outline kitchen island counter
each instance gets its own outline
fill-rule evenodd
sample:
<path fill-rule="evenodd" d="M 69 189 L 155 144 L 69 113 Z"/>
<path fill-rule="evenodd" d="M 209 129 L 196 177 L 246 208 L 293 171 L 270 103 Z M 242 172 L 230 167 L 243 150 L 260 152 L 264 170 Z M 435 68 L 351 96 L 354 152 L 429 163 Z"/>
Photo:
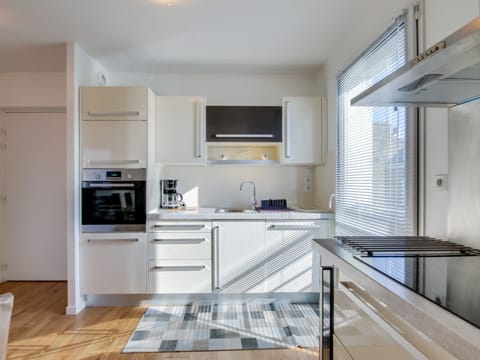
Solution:
<path fill-rule="evenodd" d="M 319 261 L 322 266 L 333 265 L 339 270 L 338 280 L 342 283 L 351 283 L 355 284 L 371 297 L 382 303 L 382 309 L 392 313 L 411 325 L 416 330 L 407 332 L 409 337 L 422 338 L 421 332 L 459 359 L 477 359 L 480 352 L 480 329 L 443 308 L 411 288 L 375 269 L 365 261 L 361 261 L 357 253 L 346 247 L 339 240 L 331 239 L 313 239 L 312 244 L 315 255 L 320 257 Z M 426 289 L 439 288 L 439 283 L 444 285 L 446 294 L 454 289 L 447 286 L 446 276 L 442 267 L 436 266 L 432 269 L 437 274 L 434 285 L 432 279 L 423 284 Z M 463 258 L 452 258 L 447 260 L 455 265 L 461 261 L 468 262 L 468 267 L 472 261 L 476 262 L 478 257 L 467 257 Z M 407 277 L 411 274 L 406 270 L 397 270 Z M 398 266 L 399 257 L 391 266 Z M 471 283 L 472 292 L 478 283 Z M 408 269 L 410 258 L 403 266 Z M 386 260 L 379 257 L 376 261 L 381 262 Z M 434 258 L 428 261 L 435 262 L 439 260 Z M 439 300 L 446 301 L 440 294 Z M 422 281 L 427 280 L 422 276 Z M 458 279 L 457 284 L 463 279 Z"/>

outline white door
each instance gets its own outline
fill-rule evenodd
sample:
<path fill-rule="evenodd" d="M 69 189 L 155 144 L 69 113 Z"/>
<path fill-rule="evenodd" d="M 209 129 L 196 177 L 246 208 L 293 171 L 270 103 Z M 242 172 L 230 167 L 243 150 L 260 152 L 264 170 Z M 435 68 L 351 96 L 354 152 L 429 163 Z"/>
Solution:
<path fill-rule="evenodd" d="M 6 189 L 7 195 L 6 216 L 7 224 L 6 228 L 7 276 L 7 280 L 65 280 L 67 276 L 66 244 L 66 114 L 53 114 L 19 113 L 6 115 L 6 138 L 7 142 L 6 161 Z"/>
<path fill-rule="evenodd" d="M 6 125 L 5 114 L 0 111 L 0 282 L 5 281 L 6 279 L 6 273 L 5 269 L 6 261 L 6 248 L 5 244 L 6 238 L 6 178 L 5 174 L 6 170 Z"/>

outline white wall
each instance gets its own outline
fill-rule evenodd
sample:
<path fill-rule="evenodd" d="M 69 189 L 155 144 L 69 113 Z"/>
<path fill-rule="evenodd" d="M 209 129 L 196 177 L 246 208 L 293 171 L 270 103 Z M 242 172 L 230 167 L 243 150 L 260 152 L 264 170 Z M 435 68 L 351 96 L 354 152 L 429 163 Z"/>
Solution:
<path fill-rule="evenodd" d="M 79 121 L 79 87 L 96 85 L 97 73 L 106 71 L 94 60 L 77 44 L 70 42 L 67 46 L 67 66 L 66 79 L 67 113 L 67 132 L 66 136 L 67 142 L 67 232 L 66 236 L 67 240 L 68 278 L 68 302 L 66 310 L 67 314 L 75 314 L 81 311 L 85 306 L 84 300 L 80 295 L 80 257 L 79 240 L 80 226 L 79 222 L 80 218 L 80 173 L 79 136 L 80 125 Z"/>
<path fill-rule="evenodd" d="M 208 105 L 265 105 L 280 106 L 282 96 L 312 96 L 319 95 L 319 78 L 314 74 L 189 74 L 114 73 L 110 73 L 108 77 L 108 85 L 118 86 L 125 85 L 135 85 L 148 86 L 158 95 L 199 95 L 206 96 Z M 231 166 L 201 167 L 197 166 L 177 167 L 168 166 L 164 168 L 162 177 L 175 178 L 179 180 L 180 191 L 184 191 L 198 185 L 199 205 L 215 207 L 220 206 L 248 206 L 250 197 L 249 188 L 240 193 L 239 189 L 240 183 L 244 180 L 249 179 L 256 182 L 258 192 L 257 197 L 258 201 L 269 198 L 287 198 L 290 205 L 313 206 L 312 196 L 303 192 L 303 186 L 296 186 L 302 181 L 302 177 L 297 175 L 304 169 L 300 167 L 237 167 Z"/>
<path fill-rule="evenodd" d="M 435 174 L 448 174 L 448 134 L 447 109 L 426 109 L 426 146 L 425 181 L 425 234 L 445 238 L 447 233 L 448 191 L 440 190 L 435 187 Z M 425 0 L 425 42 L 427 48 L 456 30 L 474 18 L 479 15 L 479 2 L 475 0 L 450 1 L 446 0 Z"/>
<path fill-rule="evenodd" d="M 263 105 L 280 106 L 282 96 L 311 96 L 317 93 L 316 78 L 312 74 L 292 75 L 250 74 L 164 74 L 142 73 L 111 73 L 108 78 L 108 85 L 138 85 L 150 87 L 156 95 L 175 95 L 182 96 L 199 95 L 207 97 L 207 105 Z"/>
<path fill-rule="evenodd" d="M 0 73 L 0 108 L 64 108 L 66 103 L 66 95 L 65 90 L 66 76 L 64 72 L 53 72 L 43 73 L 27 72 L 25 73 Z"/>
<path fill-rule="evenodd" d="M 384 2 L 381 8 L 371 9 L 375 16 L 370 17 L 368 22 L 363 21 L 359 22 L 357 27 L 353 27 L 351 33 L 329 58 L 325 68 L 329 109 L 328 144 L 329 153 L 327 157 L 327 166 L 318 167 L 316 173 L 316 186 L 318 190 L 316 198 L 317 206 L 324 206 L 329 194 L 335 190 L 333 170 L 335 170 L 335 159 L 334 152 L 336 148 L 336 75 L 347 66 L 372 42 L 391 24 L 392 19 L 401 13 L 402 9 L 410 6 L 413 2 L 409 0 L 403 0 L 392 2 Z M 435 174 L 443 174 L 447 172 L 447 149 L 446 110 L 427 110 L 426 130 L 426 189 L 425 231 L 428 235 L 444 237 L 446 233 L 447 192 L 443 192 L 434 188 L 433 178 Z M 479 2 L 475 0 L 463 0 L 454 2 L 446 0 L 425 0 L 425 33 L 426 47 L 447 35 L 479 14 Z M 327 186 L 320 186 L 322 183 Z"/>

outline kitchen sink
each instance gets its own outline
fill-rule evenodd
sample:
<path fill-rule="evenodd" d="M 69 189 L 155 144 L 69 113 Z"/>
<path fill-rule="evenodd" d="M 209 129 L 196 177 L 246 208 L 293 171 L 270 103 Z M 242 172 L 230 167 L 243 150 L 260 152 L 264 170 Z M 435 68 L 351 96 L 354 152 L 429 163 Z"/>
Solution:
<path fill-rule="evenodd" d="M 218 213 L 254 213 L 258 212 L 257 210 L 249 209 L 228 208 L 217 208 L 216 211 Z"/>

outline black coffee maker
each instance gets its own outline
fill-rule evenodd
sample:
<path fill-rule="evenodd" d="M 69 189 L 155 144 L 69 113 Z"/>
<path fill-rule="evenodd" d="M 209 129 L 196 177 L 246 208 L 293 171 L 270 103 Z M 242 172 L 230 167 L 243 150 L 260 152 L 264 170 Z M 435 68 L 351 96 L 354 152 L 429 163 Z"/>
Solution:
<path fill-rule="evenodd" d="M 160 181 L 160 208 L 180 208 L 185 206 L 183 199 L 183 195 L 176 190 L 177 184 L 177 179 L 164 179 Z"/>

